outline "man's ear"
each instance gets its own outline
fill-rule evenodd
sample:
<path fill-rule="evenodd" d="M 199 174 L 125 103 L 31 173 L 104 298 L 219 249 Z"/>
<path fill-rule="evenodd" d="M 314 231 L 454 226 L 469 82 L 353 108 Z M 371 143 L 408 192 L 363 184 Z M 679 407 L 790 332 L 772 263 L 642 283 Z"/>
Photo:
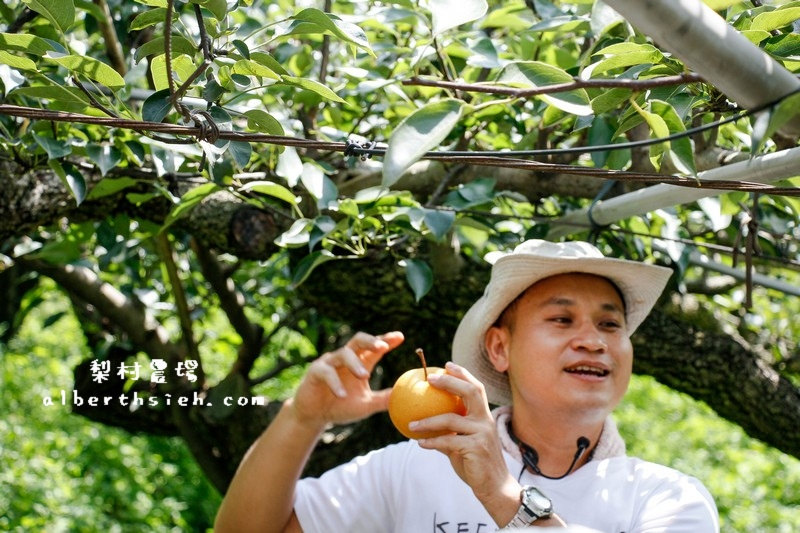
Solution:
<path fill-rule="evenodd" d="M 501 373 L 507 371 L 509 364 L 509 359 L 508 355 L 510 335 L 507 327 L 501 326 L 492 326 L 487 330 L 484 341 L 486 350 L 490 361 L 496 370 Z"/>

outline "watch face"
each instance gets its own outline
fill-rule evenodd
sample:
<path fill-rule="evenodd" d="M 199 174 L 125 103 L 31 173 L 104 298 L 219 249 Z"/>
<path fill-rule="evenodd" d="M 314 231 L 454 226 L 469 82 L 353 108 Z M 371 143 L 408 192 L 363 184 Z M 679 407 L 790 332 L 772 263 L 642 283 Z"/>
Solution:
<path fill-rule="evenodd" d="M 538 516 L 546 515 L 550 513 L 552 508 L 552 504 L 549 498 L 548 498 L 540 491 L 534 487 L 527 487 L 525 491 L 527 502 L 526 502 L 534 513 Z"/>
<path fill-rule="evenodd" d="M 545 509 L 549 508 L 550 504 L 550 500 L 537 490 L 529 492 L 529 494 L 532 502 L 537 508 L 541 509 Z"/>

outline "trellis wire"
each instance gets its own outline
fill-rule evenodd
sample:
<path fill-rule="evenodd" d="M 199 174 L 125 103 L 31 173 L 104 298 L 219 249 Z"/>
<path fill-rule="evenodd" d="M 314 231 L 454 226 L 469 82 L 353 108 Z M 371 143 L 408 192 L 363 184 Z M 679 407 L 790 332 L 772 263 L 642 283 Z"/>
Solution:
<path fill-rule="evenodd" d="M 602 169 L 573 165 L 547 163 L 524 159 L 508 157 L 509 152 L 472 152 L 451 154 L 445 151 L 425 153 L 422 159 L 467 163 L 471 165 L 520 169 L 545 173 L 569 173 L 609 179 L 647 183 L 663 183 L 692 188 L 756 192 L 775 195 L 800 196 L 800 189 L 793 187 L 780 187 L 752 182 L 727 180 L 709 181 L 690 177 L 641 172 Z M 97 117 L 76 113 L 0 104 L 0 114 L 38 120 L 99 125 L 111 128 L 122 128 L 144 133 L 148 132 L 199 137 L 203 132 L 199 127 L 165 123 L 144 121 L 119 117 Z M 219 131 L 217 138 L 231 141 L 263 143 L 300 148 L 353 153 L 353 143 L 312 140 L 293 137 L 231 131 Z M 620 145 L 605 145 L 604 149 L 620 149 Z M 373 149 L 363 151 L 366 155 L 375 150 L 385 153 L 385 149 Z M 556 149 L 548 153 L 561 153 Z M 586 147 L 592 150 L 599 147 Z"/>

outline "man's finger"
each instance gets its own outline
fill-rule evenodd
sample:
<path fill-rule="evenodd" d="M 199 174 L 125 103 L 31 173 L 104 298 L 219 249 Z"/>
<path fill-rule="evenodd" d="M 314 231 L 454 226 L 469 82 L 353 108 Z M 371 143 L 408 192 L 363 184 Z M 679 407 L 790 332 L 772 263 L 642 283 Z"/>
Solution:
<path fill-rule="evenodd" d="M 335 368 L 329 364 L 320 364 L 312 366 L 310 373 L 310 376 L 325 383 L 332 392 L 332 393 L 338 397 L 343 398 L 347 396 L 346 390 Z"/>
<path fill-rule="evenodd" d="M 375 336 L 362 332 L 356 333 L 348 342 L 346 346 L 355 352 L 362 359 L 369 370 L 372 368 L 383 355 L 403 342 L 404 338 L 402 332 L 396 331 L 383 334 L 379 336 Z"/>
<path fill-rule="evenodd" d="M 428 380 L 431 385 L 461 397 L 467 409 L 467 413 L 479 413 L 488 412 L 488 407 L 485 390 L 483 384 L 462 367 L 451 362 L 447 362 L 446 367 L 447 373 L 429 376 Z"/>

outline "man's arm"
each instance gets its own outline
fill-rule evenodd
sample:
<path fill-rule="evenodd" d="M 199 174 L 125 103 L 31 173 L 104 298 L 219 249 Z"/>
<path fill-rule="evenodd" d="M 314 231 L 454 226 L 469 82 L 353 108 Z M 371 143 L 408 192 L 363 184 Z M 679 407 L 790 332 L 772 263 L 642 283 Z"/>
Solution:
<path fill-rule="evenodd" d="M 292 514 L 295 485 L 324 427 L 315 427 L 298 419 L 295 413 L 290 398 L 284 405 L 272 423 L 251 447 L 243 459 L 230 485 L 216 517 L 215 528 L 216 532 L 284 531 Z"/>
<path fill-rule="evenodd" d="M 362 333 L 356 334 L 343 348 L 324 354 L 312 364 L 293 398 L 286 402 L 275 419 L 248 451 L 241 463 L 222 502 L 215 521 L 215 531 L 245 533 L 250 531 L 267 532 L 300 531 L 293 510 L 295 487 L 310 454 L 324 428 L 329 424 L 357 420 L 387 408 L 389 390 L 371 391 L 368 381 L 371 371 L 383 355 L 404 341 L 401 333 L 394 332 L 377 337 Z"/>

